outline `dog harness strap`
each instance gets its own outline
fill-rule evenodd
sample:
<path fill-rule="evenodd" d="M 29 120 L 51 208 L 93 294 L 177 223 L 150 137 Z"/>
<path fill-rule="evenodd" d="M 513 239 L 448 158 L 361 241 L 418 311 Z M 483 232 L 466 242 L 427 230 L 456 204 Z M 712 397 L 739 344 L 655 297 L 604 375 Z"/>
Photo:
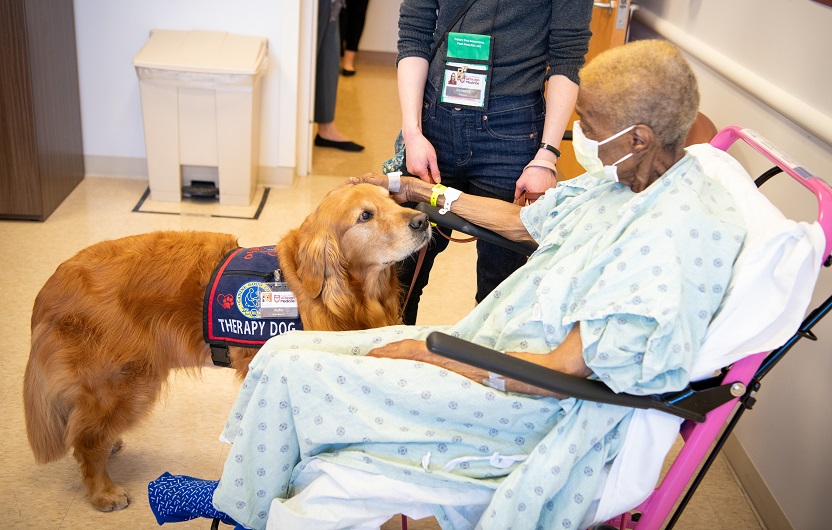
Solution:
<path fill-rule="evenodd" d="M 210 346 L 212 361 L 215 366 L 230 367 L 231 361 L 229 354 L 229 347 L 224 344 L 212 343 Z"/>

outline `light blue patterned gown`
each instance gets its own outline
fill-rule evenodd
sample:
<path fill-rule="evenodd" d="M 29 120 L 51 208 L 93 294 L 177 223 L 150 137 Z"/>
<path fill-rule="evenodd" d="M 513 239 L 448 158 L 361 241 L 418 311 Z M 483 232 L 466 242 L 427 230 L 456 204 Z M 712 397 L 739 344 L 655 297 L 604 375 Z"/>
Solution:
<path fill-rule="evenodd" d="M 575 322 L 579 322 L 585 362 L 614 391 L 641 394 L 678 390 L 687 384 L 690 364 L 721 301 L 745 233 L 729 193 L 704 175 L 696 159 L 686 156 L 646 190 L 636 195 L 628 187 L 586 176 L 562 183 L 520 213 L 527 230 L 541 245 L 529 261 L 454 327 L 434 328 L 400 326 L 355 332 L 296 332 L 270 340 L 255 358 L 222 435 L 233 443 L 214 500 L 215 506 L 249 528 L 264 528 L 271 500 L 293 496 L 292 480 L 314 457 L 417 484 L 493 492 L 489 507 L 457 511 L 452 518 L 441 505 L 434 510 L 442 528 L 535 529 L 576 528 L 587 512 L 605 466 L 614 458 L 627 431 L 631 409 L 567 399 L 561 400 L 500 392 L 432 365 L 409 361 L 363 357 L 372 348 L 404 338 L 422 339 L 437 329 L 503 351 L 549 352 L 560 344 Z M 501 465 L 492 465 L 496 455 L 504 457 Z"/>

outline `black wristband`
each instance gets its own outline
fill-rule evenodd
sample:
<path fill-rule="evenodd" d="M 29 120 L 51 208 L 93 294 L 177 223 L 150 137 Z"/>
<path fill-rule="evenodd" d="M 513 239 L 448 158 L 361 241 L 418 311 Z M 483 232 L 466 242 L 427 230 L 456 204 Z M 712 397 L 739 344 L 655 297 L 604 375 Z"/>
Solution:
<path fill-rule="evenodd" d="M 544 149 L 551 152 L 555 154 L 558 159 L 562 156 L 559 150 L 553 146 L 548 144 L 542 141 L 539 145 L 539 149 Z"/>

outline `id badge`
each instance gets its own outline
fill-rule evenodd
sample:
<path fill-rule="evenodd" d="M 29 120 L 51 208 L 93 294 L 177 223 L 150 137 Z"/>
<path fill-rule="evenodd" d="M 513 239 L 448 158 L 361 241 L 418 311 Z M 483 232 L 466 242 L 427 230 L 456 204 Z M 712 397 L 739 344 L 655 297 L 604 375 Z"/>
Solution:
<path fill-rule="evenodd" d="M 273 283 L 266 283 L 264 290 L 260 291 L 259 301 L 260 305 L 260 318 L 283 318 L 290 319 L 297 318 L 299 314 L 297 300 L 294 294 L 289 288 L 287 282 L 277 282 Z"/>
<path fill-rule="evenodd" d="M 492 54 L 492 37 L 487 35 L 459 33 L 452 32 L 448 34 L 448 47 L 440 97 L 440 103 L 447 106 L 473 109 L 478 110 L 486 110 L 490 83 L 490 69 Z"/>

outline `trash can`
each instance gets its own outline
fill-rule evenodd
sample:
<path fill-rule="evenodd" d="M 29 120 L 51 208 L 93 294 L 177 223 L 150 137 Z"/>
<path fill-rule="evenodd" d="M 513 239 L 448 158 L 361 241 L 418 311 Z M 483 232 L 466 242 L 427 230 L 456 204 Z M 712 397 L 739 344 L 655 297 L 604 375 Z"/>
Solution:
<path fill-rule="evenodd" d="M 259 150 L 260 84 L 267 60 L 267 38 L 213 31 L 153 30 L 149 39 L 133 60 L 139 80 L 146 145 L 151 200 L 181 202 L 183 189 L 199 196 L 218 196 L 221 205 L 246 206 L 251 203 L 256 189 Z"/>

